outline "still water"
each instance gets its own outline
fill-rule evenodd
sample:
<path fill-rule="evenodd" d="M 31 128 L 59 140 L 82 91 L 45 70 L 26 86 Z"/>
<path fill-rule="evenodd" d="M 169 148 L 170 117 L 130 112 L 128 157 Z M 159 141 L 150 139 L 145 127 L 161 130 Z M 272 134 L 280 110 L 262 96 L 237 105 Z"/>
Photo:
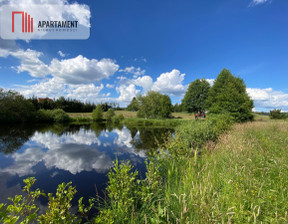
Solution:
<path fill-rule="evenodd" d="M 112 127 L 108 127 L 104 125 L 94 124 L 90 125 L 44 125 L 30 126 L 26 125 L 16 126 L 0 126 L 0 202 L 7 202 L 7 197 L 12 197 L 16 194 L 20 194 L 23 186 L 23 179 L 33 176 L 37 179 L 34 189 L 37 188 L 43 189 L 46 193 L 56 191 L 58 185 L 63 182 L 68 182 L 72 181 L 73 186 L 76 186 L 77 192 L 74 203 L 83 196 L 87 201 L 89 197 L 93 197 L 97 194 L 103 197 L 104 190 L 107 185 L 107 173 L 112 166 L 115 159 L 121 160 L 130 160 L 133 165 L 139 172 L 142 177 L 145 175 L 145 166 L 144 161 L 149 150 L 156 149 L 159 143 L 163 141 L 164 137 L 172 133 L 173 129 L 165 128 L 137 127 L 128 127 L 124 126 Z M 37 202 L 44 208 L 47 202 L 44 197 Z"/>

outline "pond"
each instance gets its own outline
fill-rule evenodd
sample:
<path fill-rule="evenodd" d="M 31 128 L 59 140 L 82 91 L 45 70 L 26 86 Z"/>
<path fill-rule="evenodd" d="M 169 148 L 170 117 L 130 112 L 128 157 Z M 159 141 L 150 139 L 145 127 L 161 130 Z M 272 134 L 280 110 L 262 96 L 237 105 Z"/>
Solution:
<path fill-rule="evenodd" d="M 145 166 L 144 162 L 147 155 L 147 151 L 152 150 L 157 148 L 158 144 L 162 142 L 165 136 L 171 135 L 174 129 L 166 128 L 144 127 L 134 127 L 122 126 L 114 127 L 96 123 L 89 125 L 38 125 L 34 126 L 22 125 L 0 126 L 0 202 L 7 203 L 7 198 L 22 193 L 21 189 L 24 185 L 22 180 L 33 175 L 37 180 L 33 189 L 38 188 L 43 189 L 46 193 L 51 192 L 55 193 L 58 185 L 63 182 L 68 182 L 72 181 L 72 185 L 76 187 L 77 191 L 73 205 L 82 195 L 87 200 L 97 194 L 102 198 L 104 190 L 107 185 L 107 174 L 113 163 L 117 157 L 119 161 L 126 160 L 130 160 L 133 165 L 139 172 L 143 178 L 145 174 Z M 42 209 L 46 208 L 47 201 L 44 197 L 37 202 Z"/>

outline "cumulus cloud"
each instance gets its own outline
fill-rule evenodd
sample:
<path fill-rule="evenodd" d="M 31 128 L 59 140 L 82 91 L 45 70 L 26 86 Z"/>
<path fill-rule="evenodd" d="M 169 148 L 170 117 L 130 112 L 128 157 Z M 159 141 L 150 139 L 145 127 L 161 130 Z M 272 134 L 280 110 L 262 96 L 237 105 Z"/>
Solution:
<path fill-rule="evenodd" d="M 170 94 L 175 96 L 179 95 L 184 94 L 187 88 L 182 84 L 184 80 L 185 74 L 181 74 L 179 70 L 175 69 L 174 68 L 171 72 L 163 73 L 158 77 L 156 81 L 153 85 L 152 90 L 158 91 L 165 94 Z"/>
<path fill-rule="evenodd" d="M 119 93 L 120 95 L 117 100 L 120 102 L 127 104 L 128 103 L 132 100 L 133 97 L 137 95 L 140 91 L 141 90 L 137 90 L 134 84 L 129 84 L 131 85 L 126 86 L 128 85 L 122 85 L 116 88 L 116 89 Z"/>
<path fill-rule="evenodd" d="M 89 59 L 80 55 L 74 58 L 59 60 L 55 58 L 51 61 L 50 65 L 45 64 L 40 58 L 44 54 L 41 52 L 29 49 L 25 50 L 21 49 L 15 50 L 8 49 L 2 48 L 4 49 L 0 49 L 0 57 L 6 57 L 10 55 L 20 60 L 20 65 L 16 67 L 18 73 L 26 71 L 33 77 L 44 77 L 50 74 L 53 76 L 63 80 L 65 83 L 76 84 L 81 84 L 101 81 L 103 79 L 107 79 L 113 75 L 119 69 L 119 65 L 116 64 L 113 60 L 109 59 L 103 59 L 99 60 L 93 59 Z"/>
<path fill-rule="evenodd" d="M 99 93 L 104 87 L 102 83 L 100 86 L 96 86 L 93 84 L 80 84 L 82 85 L 77 85 L 74 89 L 71 85 L 70 88 L 70 93 L 66 96 L 73 99 L 77 98 L 85 102 L 91 101 L 91 102 L 96 99 L 95 98 L 99 97 L 100 94 Z"/>
<path fill-rule="evenodd" d="M 139 77 L 136 79 L 132 81 L 135 85 L 140 86 L 143 88 L 144 93 L 145 93 L 151 89 L 153 84 L 153 81 L 151 77 L 149 76 L 142 76 L 144 77 Z"/>
<path fill-rule="evenodd" d="M 17 89 L 20 93 L 27 97 L 37 96 L 38 97 L 43 97 L 58 98 L 62 96 L 66 96 L 68 92 L 67 91 L 67 85 L 66 85 L 58 78 L 52 78 L 50 79 L 45 79 L 40 82 L 33 85 L 28 86 Z"/>
<path fill-rule="evenodd" d="M 272 109 L 281 109 L 284 111 L 288 111 L 288 94 L 284 92 L 280 91 L 273 90 L 272 88 L 267 88 L 263 89 L 257 88 L 247 88 L 247 92 L 251 98 L 253 101 L 254 99 L 255 108 L 259 108 L 259 110 L 263 110 L 268 111 Z"/>
<path fill-rule="evenodd" d="M 119 72 L 125 72 L 127 74 L 133 74 L 135 78 L 136 77 L 142 75 L 144 75 L 146 71 L 145 70 L 141 70 L 141 69 L 140 67 L 136 68 L 133 66 L 129 67 L 124 68 L 126 69 L 120 69 Z"/>
<path fill-rule="evenodd" d="M 79 84 L 93 82 L 98 82 L 103 79 L 107 79 L 111 76 L 117 71 L 119 67 L 113 60 L 109 59 L 102 59 L 99 61 L 95 59 L 89 59 L 80 55 L 71 59 L 67 59 L 59 61 L 59 60 L 54 58 L 51 62 L 49 69 L 51 74 L 56 77 L 63 79 L 67 83 L 75 84 Z"/>
<path fill-rule="evenodd" d="M 0 57 L 5 57 L 12 56 L 20 60 L 20 65 L 16 67 L 16 69 L 18 73 L 23 72 L 27 72 L 33 77 L 44 77 L 49 74 L 49 66 L 44 63 L 40 60 L 40 57 L 44 55 L 42 54 L 44 53 L 29 49 L 27 49 L 27 50 L 6 48 L 7 49 L 3 48 L 4 49 L 0 49 Z"/>

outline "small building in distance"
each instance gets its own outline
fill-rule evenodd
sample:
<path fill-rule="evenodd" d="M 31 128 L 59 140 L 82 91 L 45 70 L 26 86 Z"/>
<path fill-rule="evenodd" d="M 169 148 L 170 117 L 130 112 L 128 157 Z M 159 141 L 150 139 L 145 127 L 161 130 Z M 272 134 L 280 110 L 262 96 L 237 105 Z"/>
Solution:
<path fill-rule="evenodd" d="M 54 102 L 52 101 L 54 100 L 47 97 L 45 98 L 38 98 L 38 103 L 41 103 L 46 101 L 50 102 Z"/>

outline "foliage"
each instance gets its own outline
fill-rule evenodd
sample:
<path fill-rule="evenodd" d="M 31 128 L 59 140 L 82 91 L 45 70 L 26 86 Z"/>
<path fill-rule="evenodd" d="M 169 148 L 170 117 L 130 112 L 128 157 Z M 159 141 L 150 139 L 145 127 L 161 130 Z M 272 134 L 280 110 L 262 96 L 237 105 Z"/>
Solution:
<path fill-rule="evenodd" d="M 70 120 L 70 119 L 67 113 L 61 109 L 56 109 L 52 111 L 52 113 L 53 121 L 57 123 L 69 122 Z"/>
<path fill-rule="evenodd" d="M 23 181 L 26 185 L 23 189 L 23 191 L 27 193 L 28 197 L 27 198 L 21 195 L 17 195 L 13 198 L 9 198 L 9 200 L 13 203 L 7 206 L 2 203 L 1 205 L 0 203 L 0 221 L 3 223 L 17 223 L 19 219 L 20 221 L 21 219 L 21 223 L 29 223 L 35 221 L 37 218 L 37 211 L 40 209 L 34 204 L 35 200 L 39 198 L 42 194 L 44 196 L 45 194 L 38 189 L 34 190 L 36 191 L 31 191 L 31 186 L 35 183 L 36 179 L 31 177 L 32 178 L 28 178 Z"/>
<path fill-rule="evenodd" d="M 123 114 L 119 114 L 118 117 L 119 120 L 122 121 L 125 119 L 124 115 Z"/>
<path fill-rule="evenodd" d="M 48 194 L 48 201 L 49 199 L 48 207 L 45 214 L 44 214 L 39 217 L 39 221 L 42 223 L 71 223 L 76 222 L 78 218 L 75 214 L 71 214 L 70 209 L 72 206 L 71 202 L 73 198 L 77 191 L 76 191 L 75 187 L 71 187 L 71 181 L 67 184 L 63 183 L 59 185 L 55 196 L 51 193 Z"/>
<path fill-rule="evenodd" d="M 127 223 L 130 218 L 129 214 L 133 215 L 133 209 L 135 209 L 136 191 L 136 184 L 135 184 L 138 173 L 137 171 L 131 172 L 132 167 L 129 162 L 125 163 L 119 164 L 117 159 L 115 160 L 113 169 L 108 173 L 108 178 L 109 178 L 107 190 L 108 195 L 110 203 L 110 208 L 102 210 L 96 220 L 96 223 L 101 223 L 105 220 L 106 223 Z"/>
<path fill-rule="evenodd" d="M 188 152 L 193 152 L 193 150 L 198 150 L 208 141 L 216 142 L 219 136 L 219 135 L 230 128 L 233 123 L 232 118 L 229 114 L 223 114 L 219 115 L 209 116 L 208 120 L 202 121 L 203 120 L 195 121 L 191 121 L 176 127 L 176 137 L 175 142 L 181 142 L 181 147 L 177 146 L 177 151 L 185 150 L 183 149 L 190 151 Z"/>
<path fill-rule="evenodd" d="M 101 105 L 99 103 L 94 110 L 93 109 L 92 116 L 93 120 L 97 121 L 101 121 L 103 118 L 103 110 Z"/>
<path fill-rule="evenodd" d="M 188 88 L 182 101 L 183 106 L 184 110 L 190 113 L 194 112 L 195 113 L 203 112 L 207 109 L 206 100 L 207 100 L 210 87 L 210 84 L 204 79 L 196 79 L 196 80 L 190 83 Z"/>
<path fill-rule="evenodd" d="M 129 161 L 126 163 L 121 163 L 120 166 L 117 159 L 114 163 L 114 167 L 108 174 L 109 181 L 108 182 L 107 192 L 109 200 L 105 207 L 101 209 L 99 215 L 94 219 L 95 223 L 145 223 L 144 217 L 150 221 L 149 223 L 155 223 L 153 217 L 155 212 L 157 213 L 158 204 L 155 199 L 159 198 L 162 193 L 161 187 L 163 183 L 163 179 L 159 172 L 159 164 L 151 160 L 149 163 L 145 161 L 147 167 L 146 178 L 143 180 L 136 180 L 138 173 L 137 171 L 132 171 L 133 167 Z"/>
<path fill-rule="evenodd" d="M 288 117 L 286 113 L 282 113 L 281 110 L 282 109 L 273 109 L 275 110 L 270 110 L 269 117 L 272 119 L 284 119 Z"/>
<path fill-rule="evenodd" d="M 112 119 L 115 115 L 115 113 L 113 109 L 111 108 L 107 111 L 106 115 L 106 119 L 107 121 L 111 121 Z"/>
<path fill-rule="evenodd" d="M 227 112 L 231 114 L 237 122 L 242 122 L 253 119 L 252 110 L 253 106 L 253 102 L 248 95 L 246 91 L 246 87 L 244 82 L 241 78 L 233 76 L 229 70 L 223 69 L 215 81 L 213 86 L 210 88 L 207 103 L 209 106 L 209 113 L 213 113 L 217 114 L 221 113 L 225 113 Z"/>
<path fill-rule="evenodd" d="M 33 97 L 28 99 L 34 106 L 36 110 L 42 109 L 46 110 L 61 109 L 65 111 L 66 112 L 92 112 L 95 107 L 96 107 L 94 103 L 84 103 L 78 100 L 74 99 L 67 98 L 67 99 L 62 96 L 56 100 L 54 98 L 54 100 L 47 98 L 38 98 L 34 96 Z M 102 106 L 104 111 L 107 111 L 109 107 L 111 107 L 115 105 L 113 104 L 103 103 Z"/>
<path fill-rule="evenodd" d="M 168 118 L 171 114 L 173 107 L 170 100 L 169 96 L 160 94 L 160 93 L 153 91 L 149 91 L 151 92 L 148 92 L 147 96 L 138 96 L 139 104 L 140 105 L 139 110 L 137 114 L 138 117 L 149 118 Z"/>
<path fill-rule="evenodd" d="M 17 195 L 13 198 L 8 198 L 13 204 L 7 205 L 0 203 L 0 219 L 1 223 L 19 223 L 25 224 L 38 222 L 43 224 L 48 223 L 81 223 L 82 219 L 75 214 L 71 213 L 70 209 L 72 205 L 71 202 L 76 192 L 76 188 L 71 186 L 71 182 L 67 184 L 63 183 L 58 186 L 57 191 L 55 196 L 51 193 L 48 194 L 48 207 L 44 214 L 40 215 L 37 213 L 39 209 L 35 202 L 40 196 L 47 196 L 44 192 L 39 189 L 32 191 L 31 189 L 34 184 L 36 180 L 34 177 L 30 177 L 23 180 L 26 185 L 24 186 L 23 191 L 27 193 L 27 197 L 21 195 Z M 80 198 L 78 204 L 78 212 L 81 217 L 88 220 L 88 214 L 94 204 L 92 200 L 89 200 L 89 206 L 85 207 L 82 202 L 83 198 Z"/>
<path fill-rule="evenodd" d="M 24 122 L 32 120 L 35 115 L 36 110 L 34 108 L 32 103 L 26 100 L 23 96 L 16 92 L 11 90 L 7 91 L 4 90 L 0 88 L 0 123 L 1 123 Z"/>
<path fill-rule="evenodd" d="M 130 111 L 138 111 L 139 109 L 140 104 L 139 106 L 139 100 L 135 97 L 134 96 L 130 103 L 127 107 L 127 110 Z"/>
<path fill-rule="evenodd" d="M 40 110 L 36 112 L 35 120 L 39 122 L 50 122 L 63 123 L 71 121 L 69 116 L 66 112 L 61 109 L 50 110 L 46 110 L 40 109 Z"/>
<path fill-rule="evenodd" d="M 173 111 L 176 112 L 182 112 L 183 110 L 183 104 L 182 103 L 180 104 L 176 103 L 174 106 Z"/>

